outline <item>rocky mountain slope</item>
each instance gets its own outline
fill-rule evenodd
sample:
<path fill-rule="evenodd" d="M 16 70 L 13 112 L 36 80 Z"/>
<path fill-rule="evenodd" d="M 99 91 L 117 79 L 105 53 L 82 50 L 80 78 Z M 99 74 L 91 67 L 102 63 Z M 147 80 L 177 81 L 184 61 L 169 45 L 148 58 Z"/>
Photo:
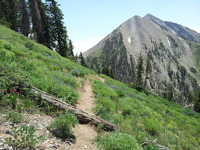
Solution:
<path fill-rule="evenodd" d="M 144 72 L 142 77 L 143 79 L 143 86 L 168 98 L 175 100 L 184 105 L 192 100 L 193 94 L 197 89 L 199 85 L 199 70 L 200 34 L 184 26 L 171 22 L 163 21 L 148 13 L 145 17 L 135 16 L 123 23 L 94 47 L 84 53 L 84 55 L 87 59 L 87 64 L 89 68 L 94 70 L 97 72 L 101 71 L 103 68 L 107 68 L 112 71 L 113 77 L 118 80 L 125 82 L 135 82 L 137 71 L 136 67 L 140 53 L 144 59 L 143 63 L 144 71 L 146 68 L 147 61 L 150 61 L 150 66 L 149 73 Z"/>

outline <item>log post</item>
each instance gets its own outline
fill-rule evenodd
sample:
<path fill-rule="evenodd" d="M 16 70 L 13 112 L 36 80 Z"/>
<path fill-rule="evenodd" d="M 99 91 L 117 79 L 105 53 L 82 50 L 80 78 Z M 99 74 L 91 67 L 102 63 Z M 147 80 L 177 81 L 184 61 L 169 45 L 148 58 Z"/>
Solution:
<path fill-rule="evenodd" d="M 90 123 L 92 125 L 98 126 L 99 124 L 103 124 L 103 129 L 107 131 L 112 131 L 116 130 L 116 126 L 115 125 L 110 123 L 103 119 L 96 116 L 92 116 L 88 114 L 88 113 L 78 109 L 75 107 L 53 96 L 46 92 L 40 90 L 40 89 L 33 87 L 32 86 L 32 91 L 37 94 L 40 94 L 42 99 L 46 101 L 63 110 L 66 110 L 72 112 L 76 115 L 79 122 L 83 124 L 87 124 Z"/>

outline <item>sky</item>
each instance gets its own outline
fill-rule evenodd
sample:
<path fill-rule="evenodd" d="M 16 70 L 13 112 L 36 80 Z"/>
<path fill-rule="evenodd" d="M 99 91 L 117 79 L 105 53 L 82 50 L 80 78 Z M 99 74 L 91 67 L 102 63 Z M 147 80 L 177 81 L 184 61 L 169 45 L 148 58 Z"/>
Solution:
<path fill-rule="evenodd" d="M 121 24 L 133 16 L 137 15 L 142 17 L 149 13 L 159 18 L 164 21 L 171 21 L 177 23 L 195 30 L 200 33 L 200 0 L 57 0 L 64 15 L 64 22 L 68 32 L 69 39 L 71 39 L 75 48 L 74 49 L 74 53 L 78 53 L 83 52 L 91 48 L 97 44 L 101 40 L 115 29 Z"/>

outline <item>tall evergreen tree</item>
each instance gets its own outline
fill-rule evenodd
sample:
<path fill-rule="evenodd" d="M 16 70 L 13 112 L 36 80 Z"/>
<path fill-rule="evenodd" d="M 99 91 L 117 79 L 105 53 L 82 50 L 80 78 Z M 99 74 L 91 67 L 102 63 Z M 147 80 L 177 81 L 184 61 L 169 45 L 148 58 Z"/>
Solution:
<path fill-rule="evenodd" d="M 41 4 L 41 0 L 29 0 L 29 2 L 32 18 L 33 32 L 37 33 L 36 34 L 36 36 L 37 42 L 38 42 L 42 44 L 46 45 L 45 40 L 44 34 L 42 28 L 42 20 L 40 11 L 39 7 L 40 8 L 39 4 Z"/>
<path fill-rule="evenodd" d="M 0 0 L 0 21 L 1 21 L 0 23 L 7 26 L 8 27 L 9 27 L 13 30 L 17 31 L 18 33 L 19 25 L 19 5 L 20 7 L 19 2 L 19 0 Z"/>
<path fill-rule="evenodd" d="M 104 74 L 108 76 L 110 75 L 109 68 L 107 67 L 103 67 L 102 72 L 102 74 Z"/>
<path fill-rule="evenodd" d="M 72 41 L 68 39 L 66 27 L 64 25 L 63 18 L 63 14 L 61 10 L 60 10 L 58 6 L 59 6 L 56 0 L 46 0 L 46 2 L 45 3 L 40 0 L 0 0 L 0 24 L 5 25 L 10 28 L 18 32 L 24 33 L 23 34 L 27 37 L 30 32 L 34 35 L 34 39 L 38 42 L 44 45 L 57 52 L 62 56 L 67 57 L 73 60 L 74 60 L 73 48 Z"/>
<path fill-rule="evenodd" d="M 49 8 L 49 12 L 51 17 L 51 25 L 50 23 L 51 29 L 51 45 L 52 49 L 53 49 L 58 52 L 61 56 L 66 57 L 67 57 L 68 51 L 68 47 L 67 43 L 68 39 L 66 28 L 64 25 L 63 20 L 63 15 L 62 11 L 58 8 L 58 3 L 54 0 L 46 0 L 46 2 Z"/>
<path fill-rule="evenodd" d="M 40 6 L 39 8 L 41 16 L 42 22 L 42 29 L 44 37 L 44 42 L 45 40 L 44 44 L 49 48 L 52 49 L 51 46 L 51 34 L 52 28 L 50 24 L 52 20 L 51 19 L 50 12 L 49 14 L 49 9 L 47 5 L 41 1 L 39 1 L 39 6 Z"/>
<path fill-rule="evenodd" d="M 140 89 L 143 87 L 143 74 L 144 70 L 143 63 L 143 58 L 141 54 L 139 55 L 141 56 L 139 56 L 136 68 L 137 71 L 136 76 L 136 86 L 139 90 Z"/>
<path fill-rule="evenodd" d="M 29 12 L 27 5 L 27 2 L 25 0 L 21 0 L 21 12 L 22 16 L 21 21 L 21 30 L 22 34 L 26 35 L 24 36 L 28 36 L 28 35 L 30 32 L 30 22 L 29 17 L 30 19 Z"/>
<path fill-rule="evenodd" d="M 68 43 L 69 47 L 68 45 L 69 52 L 68 56 L 72 58 L 74 58 L 74 54 L 73 51 L 74 47 L 71 40 L 69 40 L 69 45 Z"/>
<path fill-rule="evenodd" d="M 148 77 L 151 72 L 151 63 L 149 59 L 147 57 L 146 70 L 146 77 Z"/>
<path fill-rule="evenodd" d="M 82 54 L 82 53 L 81 51 L 79 56 L 80 62 L 80 64 L 85 67 L 86 67 L 86 63 L 84 58 Z"/>

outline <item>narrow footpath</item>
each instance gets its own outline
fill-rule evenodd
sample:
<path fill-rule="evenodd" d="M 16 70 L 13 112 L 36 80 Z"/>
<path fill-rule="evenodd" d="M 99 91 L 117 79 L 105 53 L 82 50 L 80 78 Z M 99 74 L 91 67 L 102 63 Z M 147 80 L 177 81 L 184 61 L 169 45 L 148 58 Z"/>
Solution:
<path fill-rule="evenodd" d="M 94 126 L 92 126 L 89 124 L 77 124 L 73 130 L 74 134 L 76 137 L 76 143 L 71 145 L 69 148 L 71 150 L 86 150 L 84 149 L 93 150 L 97 150 L 97 145 L 96 147 L 95 139 L 97 135 L 97 133 Z M 78 101 L 76 106 L 77 108 L 86 112 L 91 115 L 95 115 L 94 114 L 92 110 L 95 106 L 94 100 L 95 100 L 92 89 L 92 86 L 89 80 L 87 80 L 83 83 L 85 84 L 81 87 L 79 87 L 79 93 L 80 97 Z"/>

